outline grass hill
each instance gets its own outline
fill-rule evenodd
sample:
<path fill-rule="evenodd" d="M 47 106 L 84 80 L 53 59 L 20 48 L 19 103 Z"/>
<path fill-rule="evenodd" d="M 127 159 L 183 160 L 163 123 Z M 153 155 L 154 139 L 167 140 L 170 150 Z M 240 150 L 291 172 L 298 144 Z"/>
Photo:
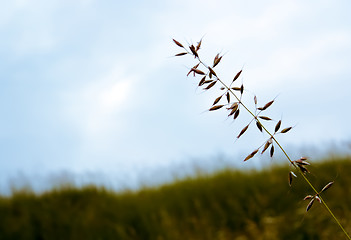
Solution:
<path fill-rule="evenodd" d="M 316 202 L 308 213 L 304 212 L 308 203 L 302 200 L 307 194 L 312 193 L 300 177 L 294 180 L 292 188 L 288 184 L 289 167 L 277 167 L 258 171 L 239 171 L 227 169 L 211 174 L 205 174 L 157 187 L 147 188 L 134 192 L 114 192 L 93 186 L 81 188 L 67 187 L 40 194 L 24 191 L 15 192 L 11 197 L 0 197 L 0 239 L 48 239 L 52 240 L 57 239 L 105 239 L 142 240 L 153 239 L 157 240 L 186 239 L 216 240 L 277 239 L 292 240 L 313 239 L 345 239 L 344 235 L 320 203 Z M 351 157 L 344 157 L 311 164 L 309 177 L 315 186 L 322 188 L 327 182 L 335 180 L 335 184 L 322 195 L 348 232 L 351 233 Z"/>

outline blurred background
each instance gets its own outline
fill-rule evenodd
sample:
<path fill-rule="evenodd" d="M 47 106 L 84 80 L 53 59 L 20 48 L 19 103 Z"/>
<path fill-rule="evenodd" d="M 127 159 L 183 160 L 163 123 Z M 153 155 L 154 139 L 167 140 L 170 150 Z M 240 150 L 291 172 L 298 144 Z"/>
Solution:
<path fill-rule="evenodd" d="M 1 2 L 0 17 L 0 193 L 7 195 L 15 188 L 30 187 L 38 192 L 66 182 L 80 186 L 92 183 L 117 190 L 161 183 L 190 174 L 200 169 L 211 170 L 229 166 L 239 168 L 257 168 L 280 161 L 277 157 L 272 160 L 258 157 L 243 163 L 242 158 L 266 141 L 266 137 L 252 129 L 236 142 L 235 138 L 248 119 L 234 123 L 223 114 L 205 112 L 217 96 L 215 91 L 203 94 L 192 77 L 186 77 L 189 68 L 195 64 L 191 57 L 174 58 L 180 50 L 172 41 L 172 37 L 185 44 L 197 43 L 203 37 L 201 53 L 209 64 L 217 53 L 225 54 L 217 70 L 221 77 L 230 81 L 242 67 L 243 72 L 238 82 L 245 84 L 245 95 L 250 101 L 255 93 L 260 106 L 276 97 L 268 115 L 277 120 L 282 119 L 283 127 L 294 126 L 293 130 L 279 139 L 293 157 L 307 155 L 315 160 L 328 154 L 350 153 L 351 132 L 349 104 L 351 50 L 350 2 L 341 0 L 333 1 L 197 1 L 103 1 L 87 0 L 71 1 L 15 0 Z"/>

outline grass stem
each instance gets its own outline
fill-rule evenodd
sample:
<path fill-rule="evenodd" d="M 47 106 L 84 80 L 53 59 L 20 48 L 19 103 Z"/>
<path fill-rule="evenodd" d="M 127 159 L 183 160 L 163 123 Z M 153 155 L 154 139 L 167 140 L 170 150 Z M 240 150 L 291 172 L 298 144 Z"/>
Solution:
<path fill-rule="evenodd" d="M 245 109 L 262 128 L 269 136 L 279 148 L 283 153 L 292 166 L 294 166 L 296 170 L 298 170 L 303 178 L 312 189 L 321 201 L 321 202 L 338 225 L 349 240 L 351 240 L 351 238 L 342 225 L 338 219 L 334 214 L 327 204 L 320 195 L 321 194 L 317 190 L 309 180 L 305 174 L 304 168 L 298 167 L 295 163 L 289 156 L 285 150 L 276 138 L 275 135 L 280 126 L 280 120 L 279 125 L 276 129 L 274 134 L 271 133 L 258 118 L 258 116 L 262 110 L 257 113 L 252 111 L 242 102 L 241 97 L 239 98 L 237 94 L 232 90 L 231 86 L 234 81 L 238 78 L 242 70 L 236 75 L 233 81 L 229 87 L 225 82 L 221 80 L 211 67 L 210 67 L 202 61 L 198 53 L 201 45 L 201 40 L 198 44 L 196 48 L 193 44 L 189 46 L 190 51 L 183 46 L 178 41 L 174 40 L 175 43 L 180 47 L 184 48 L 186 53 L 177 54 L 176 56 L 180 56 L 188 54 L 194 56 L 198 60 L 198 64 L 190 70 L 189 74 L 194 71 L 194 76 L 197 74 L 209 76 L 211 80 L 213 76 L 218 82 L 220 82 L 223 88 L 233 96 L 234 96 L 240 105 Z M 218 58 L 219 54 L 215 58 L 213 68 L 218 64 L 222 57 Z M 200 64 L 207 69 L 207 74 L 197 68 Z M 252 157 L 258 151 L 254 151 L 247 159 Z M 210 82 L 213 84 L 211 86 L 204 89 L 207 90 L 213 86 L 214 86 L 215 82 Z M 224 105 L 220 105 L 218 109 L 222 107 Z M 243 129 L 242 133 L 246 131 L 246 129 Z M 251 124 L 252 120 L 248 123 Z M 241 95 L 244 93 L 241 91 Z M 228 102 L 229 105 L 229 99 Z"/>

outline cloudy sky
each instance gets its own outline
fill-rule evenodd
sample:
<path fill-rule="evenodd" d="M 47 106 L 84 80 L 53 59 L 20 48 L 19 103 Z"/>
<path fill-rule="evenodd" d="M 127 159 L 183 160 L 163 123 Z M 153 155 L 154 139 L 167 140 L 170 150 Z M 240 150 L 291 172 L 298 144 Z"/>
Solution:
<path fill-rule="evenodd" d="M 130 186 L 146 179 L 151 181 L 186 172 L 188 167 L 206 165 L 223 156 L 232 164 L 244 165 L 239 158 L 263 143 L 266 138 L 253 129 L 236 142 L 235 137 L 248 119 L 234 122 L 226 119 L 225 113 L 205 112 L 216 97 L 216 91 L 205 93 L 196 88 L 196 80 L 186 76 L 189 66 L 196 64 L 191 57 L 171 57 L 180 50 L 172 41 L 172 37 L 183 43 L 195 43 L 204 36 L 201 53 L 209 63 L 218 52 L 224 54 L 221 64 L 216 68 L 222 79 L 230 80 L 243 67 L 243 73 L 238 81 L 244 83 L 247 100 L 251 101 L 254 93 L 261 105 L 277 97 L 269 115 L 275 119 L 282 119 L 283 126 L 296 126 L 289 134 L 280 137 L 282 142 L 289 149 L 302 149 L 307 146 L 317 146 L 321 148 L 348 143 L 351 139 L 350 111 L 351 67 L 351 2 L 346 0 L 292 1 L 224 1 L 190 0 L 168 1 L 112 1 L 80 0 L 74 1 L 14 0 L 1 2 L 0 17 L 0 190 L 4 192 L 19 179 L 34 186 L 64 178 L 107 183 L 114 186 Z M 252 163 L 246 162 L 246 166 L 257 164 L 260 159 L 252 159 Z"/>

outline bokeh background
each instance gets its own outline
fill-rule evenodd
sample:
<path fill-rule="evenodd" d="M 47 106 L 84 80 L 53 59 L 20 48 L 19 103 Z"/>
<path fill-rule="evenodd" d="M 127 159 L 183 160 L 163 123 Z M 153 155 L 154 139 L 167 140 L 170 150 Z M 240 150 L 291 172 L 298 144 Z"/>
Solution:
<path fill-rule="evenodd" d="M 240 159 L 265 141 L 265 137 L 253 130 L 237 142 L 235 138 L 245 122 L 227 120 L 224 114 L 206 112 L 216 96 L 215 91 L 203 94 L 191 77 L 185 76 L 193 62 L 191 58 L 173 58 L 180 50 L 172 41 L 172 37 L 183 43 L 195 43 L 203 37 L 202 54 L 210 63 L 217 53 L 225 54 L 218 68 L 222 79 L 230 80 L 243 67 L 243 73 L 238 81 L 244 83 L 248 100 L 257 94 L 259 105 L 277 97 L 270 114 L 273 118 L 282 120 L 284 126 L 294 126 L 293 130 L 280 139 L 292 156 L 308 155 L 313 158 L 331 152 L 350 151 L 351 130 L 349 105 L 351 66 L 351 2 L 345 0 L 301 1 L 223 1 L 191 0 L 167 1 L 108 1 L 82 0 L 72 1 L 14 0 L 1 2 L 0 20 L 0 193 L 7 194 L 15 187 L 30 186 L 36 190 L 43 190 L 66 181 L 81 185 L 92 183 L 117 189 L 130 188 L 167 181 L 175 177 L 190 173 L 198 168 L 210 169 L 227 166 L 256 168 L 273 161 L 256 158 L 244 163 Z"/>

